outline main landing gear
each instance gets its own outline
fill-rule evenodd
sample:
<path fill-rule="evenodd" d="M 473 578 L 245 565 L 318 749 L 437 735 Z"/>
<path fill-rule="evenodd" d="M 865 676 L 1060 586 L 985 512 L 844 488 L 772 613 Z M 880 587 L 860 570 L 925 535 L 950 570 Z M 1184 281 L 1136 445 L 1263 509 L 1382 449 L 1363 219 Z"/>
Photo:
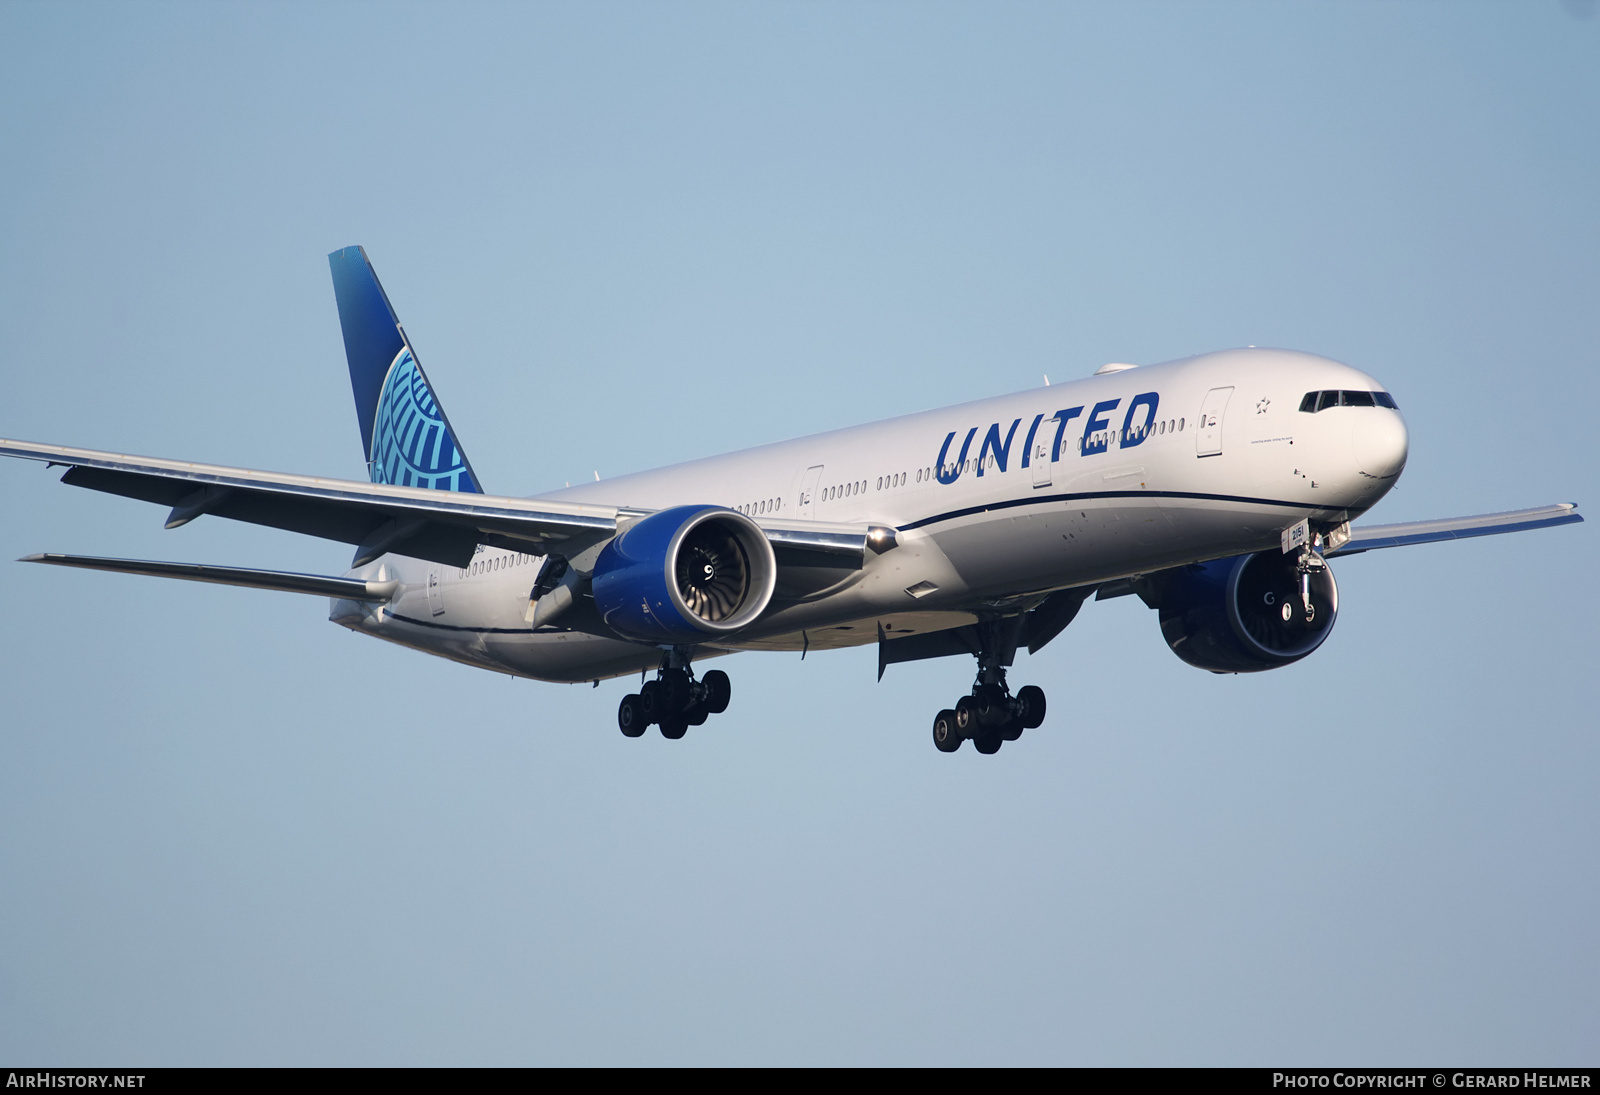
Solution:
<path fill-rule="evenodd" d="M 731 695 L 731 684 L 727 674 L 719 670 L 711 670 L 698 680 L 694 678 L 686 655 L 675 649 L 667 654 L 655 680 L 646 682 L 639 693 L 625 696 L 619 707 L 618 722 L 622 733 L 630 738 L 642 736 L 651 723 L 658 725 L 664 738 L 681 740 L 690 725 L 702 725 L 709 715 L 721 713 L 727 708 Z"/>
<path fill-rule="evenodd" d="M 979 628 L 982 639 L 977 677 L 970 694 L 959 699 L 953 708 L 940 711 L 933 722 L 933 742 L 941 752 L 956 752 L 965 740 L 971 739 L 979 753 L 996 754 L 1004 742 L 1017 740 L 1024 730 L 1041 726 L 1046 712 L 1046 698 L 1042 689 L 1034 685 L 1025 686 L 1012 696 L 1006 681 L 1006 669 L 1016 650 L 1016 628 L 1007 621 L 996 621 Z"/>

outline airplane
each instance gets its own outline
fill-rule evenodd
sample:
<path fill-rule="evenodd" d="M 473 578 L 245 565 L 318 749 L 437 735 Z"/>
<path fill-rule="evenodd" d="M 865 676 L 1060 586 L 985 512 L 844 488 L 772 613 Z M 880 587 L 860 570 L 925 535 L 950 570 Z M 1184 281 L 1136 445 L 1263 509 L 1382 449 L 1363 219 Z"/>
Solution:
<path fill-rule="evenodd" d="M 641 689 L 622 698 L 616 719 L 623 734 L 637 738 L 653 725 L 670 740 L 729 707 L 732 682 L 719 668 L 696 675 L 694 663 L 741 651 L 820 651 L 877 643 L 879 680 L 891 664 L 951 656 L 976 658 L 974 685 L 932 721 L 936 748 L 992 754 L 1045 721 L 1046 695 L 1037 684 L 1011 691 L 1007 677 L 1020 647 L 1037 653 L 1071 623 L 1086 600 L 1135 595 L 1157 614 L 1163 640 L 1187 664 L 1216 673 L 1258 672 L 1299 662 L 1326 641 L 1339 611 L 1330 559 L 1366 551 L 1581 522 L 1574 504 L 1404 524 L 1351 527 L 1395 485 L 1408 460 L 1408 432 L 1397 402 L 1378 380 L 1341 362 L 1304 352 L 1246 346 L 1154 365 L 1108 364 L 1087 378 L 522 497 L 489 494 L 472 467 L 363 248 L 344 247 L 329 258 L 369 483 L 0 440 L 0 454 L 67 467 L 61 482 L 167 506 L 169 530 L 206 515 L 280 528 L 356 546 L 343 576 L 47 553 L 23 561 L 328 596 L 330 621 L 354 631 L 495 672 L 567 684 L 640 674 Z"/>

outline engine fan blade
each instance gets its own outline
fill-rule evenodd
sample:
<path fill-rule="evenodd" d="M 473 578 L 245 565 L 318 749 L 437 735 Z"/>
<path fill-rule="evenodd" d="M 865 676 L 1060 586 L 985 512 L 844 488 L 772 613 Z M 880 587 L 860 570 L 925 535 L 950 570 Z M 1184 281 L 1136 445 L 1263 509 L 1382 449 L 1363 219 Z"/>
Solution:
<path fill-rule="evenodd" d="M 679 547 L 676 571 L 678 589 L 686 607 L 703 619 L 714 622 L 728 618 L 740 607 L 749 589 L 749 566 L 745 551 L 736 537 L 708 522 L 694 530 Z"/>

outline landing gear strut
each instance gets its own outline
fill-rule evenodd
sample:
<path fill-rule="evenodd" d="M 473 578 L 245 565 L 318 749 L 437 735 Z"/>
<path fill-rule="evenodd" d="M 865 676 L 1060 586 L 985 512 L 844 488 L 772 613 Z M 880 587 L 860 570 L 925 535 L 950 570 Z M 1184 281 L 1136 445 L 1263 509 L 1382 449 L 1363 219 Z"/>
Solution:
<path fill-rule="evenodd" d="M 1004 742 L 1017 740 L 1025 729 L 1033 729 L 1042 724 L 1047 709 L 1043 689 L 1029 684 L 1012 696 L 1006 681 L 1006 669 L 1014 658 L 1021 617 L 983 622 L 979 627 L 978 672 L 970 694 L 959 699 L 953 708 L 940 711 L 933 723 L 933 741 L 941 752 L 955 752 L 965 740 L 971 739 L 979 753 L 996 754 Z"/>
<path fill-rule="evenodd" d="M 619 707 L 618 723 L 623 735 L 630 737 L 641 737 L 651 724 L 658 725 L 663 737 L 673 740 L 682 738 L 690 725 L 702 725 L 709 715 L 721 713 L 727 708 L 731 695 L 731 684 L 726 673 L 712 669 L 697 681 L 691 671 L 687 652 L 676 646 L 665 653 L 656 679 L 645 683 L 639 693 L 625 696 Z"/>
<path fill-rule="evenodd" d="M 1308 544 L 1302 548 L 1296 563 L 1296 572 L 1298 580 L 1299 597 L 1303 611 L 1305 624 L 1309 627 L 1315 620 L 1316 608 L 1312 600 L 1311 589 L 1312 576 L 1321 574 L 1327 567 L 1324 557 Z M 1284 622 L 1289 622 L 1289 606 L 1285 604 Z"/>

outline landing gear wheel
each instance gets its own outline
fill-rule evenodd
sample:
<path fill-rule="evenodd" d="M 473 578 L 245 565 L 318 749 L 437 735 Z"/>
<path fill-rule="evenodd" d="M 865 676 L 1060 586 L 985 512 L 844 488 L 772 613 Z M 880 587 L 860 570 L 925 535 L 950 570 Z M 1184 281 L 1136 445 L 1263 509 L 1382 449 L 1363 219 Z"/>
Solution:
<path fill-rule="evenodd" d="M 663 718 L 659 723 L 661 733 L 664 739 L 677 740 L 683 738 L 687 730 L 688 722 L 681 716 Z"/>
<path fill-rule="evenodd" d="M 933 739 L 936 746 L 940 751 L 949 753 L 958 750 L 965 739 L 956 727 L 956 714 L 953 710 L 947 709 L 939 712 L 933 723 Z"/>
<path fill-rule="evenodd" d="M 994 685 L 979 685 L 973 696 L 974 707 L 979 725 L 989 728 L 1001 728 L 1011 718 L 1005 689 Z"/>
<path fill-rule="evenodd" d="M 1022 727 L 1028 729 L 1036 728 L 1042 724 L 1046 711 L 1046 699 L 1044 691 L 1037 686 L 1029 685 L 1019 690 L 1016 697 L 1020 710 L 1018 718 Z"/>
<path fill-rule="evenodd" d="M 665 709 L 662 699 L 661 687 L 658 681 L 648 681 L 642 685 L 639 695 L 641 713 L 646 724 L 658 722 Z"/>
<path fill-rule="evenodd" d="M 991 755 L 997 753 L 1003 744 L 1001 733 L 994 731 L 984 731 L 974 738 L 974 746 L 980 754 Z"/>
<path fill-rule="evenodd" d="M 667 672 L 660 682 L 660 693 L 663 714 L 682 715 L 688 708 L 692 697 L 690 680 L 687 672 L 679 671 Z"/>
<path fill-rule="evenodd" d="M 1024 726 L 1020 720 L 1013 718 L 1007 721 L 998 729 L 997 733 L 1003 741 L 1017 741 L 1022 735 Z"/>
<path fill-rule="evenodd" d="M 963 737 L 974 737 L 979 725 L 978 713 L 976 701 L 970 696 L 963 696 L 957 703 L 953 711 L 955 726 L 958 732 Z"/>
<path fill-rule="evenodd" d="M 618 714 L 619 727 L 624 735 L 631 738 L 637 738 L 645 732 L 649 724 L 643 715 L 641 697 L 635 693 L 624 697 L 619 707 Z"/>
<path fill-rule="evenodd" d="M 720 670 L 710 670 L 700 679 L 705 691 L 703 703 L 708 713 L 719 714 L 725 711 L 731 697 L 731 683 L 726 673 Z"/>
<path fill-rule="evenodd" d="M 702 704 L 695 704 L 689 708 L 684 717 L 688 725 L 693 726 L 703 725 L 711 712 Z"/>

